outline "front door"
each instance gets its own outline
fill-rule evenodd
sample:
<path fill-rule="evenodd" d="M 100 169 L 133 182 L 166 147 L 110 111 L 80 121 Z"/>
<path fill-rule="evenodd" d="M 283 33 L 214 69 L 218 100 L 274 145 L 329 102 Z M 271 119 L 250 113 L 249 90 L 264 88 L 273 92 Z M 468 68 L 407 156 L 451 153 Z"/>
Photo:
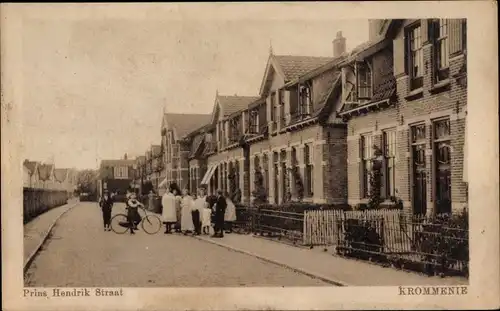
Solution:
<path fill-rule="evenodd" d="M 413 196 L 412 200 L 413 206 L 413 213 L 417 215 L 425 215 L 427 210 L 427 195 L 426 191 L 427 177 L 426 170 L 425 151 L 426 147 L 425 140 L 425 124 L 413 126 L 412 131 L 412 173 L 413 178 L 412 183 L 413 187 Z"/>

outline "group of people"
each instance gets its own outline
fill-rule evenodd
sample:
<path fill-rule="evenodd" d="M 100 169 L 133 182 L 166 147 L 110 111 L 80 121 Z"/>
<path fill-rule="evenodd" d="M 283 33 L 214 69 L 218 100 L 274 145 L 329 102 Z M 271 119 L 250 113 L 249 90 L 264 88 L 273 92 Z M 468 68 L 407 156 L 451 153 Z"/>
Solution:
<path fill-rule="evenodd" d="M 233 202 L 219 190 L 215 196 L 207 196 L 205 187 L 199 187 L 195 196 L 190 195 L 188 189 L 183 189 L 182 193 L 176 183 L 172 183 L 162 198 L 162 216 L 166 229 L 164 234 L 171 234 L 173 230 L 187 234 L 191 233 L 195 235 L 210 234 L 210 229 L 213 224 L 214 232 L 213 237 L 223 237 L 225 228 L 227 233 L 232 232 L 232 224 L 236 219 L 236 209 Z"/>
<path fill-rule="evenodd" d="M 207 195 L 205 187 L 199 187 L 195 196 L 191 196 L 187 188 L 181 191 L 176 183 L 172 183 L 162 198 L 162 218 L 166 228 L 165 234 L 171 234 L 173 230 L 180 233 L 198 235 L 204 234 L 209 236 L 212 226 L 214 232 L 213 237 L 222 238 L 225 230 L 227 234 L 232 232 L 232 225 L 236 218 L 236 209 L 234 203 L 229 199 L 228 195 L 219 190 L 216 195 Z M 127 220 L 129 224 L 131 235 L 137 229 L 137 225 L 140 220 L 140 216 L 138 212 L 138 207 L 145 207 L 137 199 L 136 192 L 130 191 L 127 195 L 126 205 L 127 207 Z M 111 214 L 114 201 L 114 195 L 105 190 L 99 201 L 99 205 L 102 210 L 104 227 L 104 231 L 111 231 Z"/>

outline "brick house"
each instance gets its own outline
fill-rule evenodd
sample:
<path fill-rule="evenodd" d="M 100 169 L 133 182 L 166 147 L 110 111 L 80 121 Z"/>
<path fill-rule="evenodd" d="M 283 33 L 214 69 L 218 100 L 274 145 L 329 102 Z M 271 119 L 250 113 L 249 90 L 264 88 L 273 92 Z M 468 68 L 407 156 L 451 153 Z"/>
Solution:
<path fill-rule="evenodd" d="M 98 184 L 99 194 L 102 194 L 102 190 L 107 190 L 111 192 L 118 192 L 118 194 L 123 195 L 125 194 L 128 188 L 132 186 L 135 174 L 134 165 L 135 167 L 135 160 L 123 158 L 125 159 L 109 160 L 102 160 L 100 165 L 99 172 L 99 177 Z"/>
<path fill-rule="evenodd" d="M 192 156 L 195 157 L 201 141 L 214 134 L 219 145 L 207 144 L 205 151 L 210 150 L 204 176 L 200 182 L 208 184 L 211 191 L 217 188 L 230 192 L 230 180 L 235 180 L 236 187 L 242 190 L 242 200 L 248 203 L 257 187 L 265 190 L 268 202 L 279 203 L 301 197 L 305 201 L 320 203 L 347 203 L 347 171 L 343 162 L 348 154 L 345 139 L 347 126 L 336 115 L 336 107 L 340 107 L 340 71 L 336 64 L 345 57 L 345 40 L 339 32 L 334 42 L 334 57 L 286 56 L 270 54 L 258 97 L 223 97 L 218 95 L 212 124 L 193 134 Z M 198 159 L 191 159 L 190 164 L 194 165 Z"/>
<path fill-rule="evenodd" d="M 181 188 L 189 187 L 189 161 L 188 156 L 190 152 L 191 148 L 190 134 L 201 126 L 210 123 L 211 114 L 184 114 L 164 113 L 161 128 L 161 135 L 162 139 L 161 143 L 163 147 L 164 178 L 158 186 L 161 188 L 175 181 Z"/>
<path fill-rule="evenodd" d="M 394 197 L 401 199 L 406 209 L 417 214 L 429 214 L 447 212 L 463 208 L 467 201 L 467 189 L 463 174 L 465 126 L 467 101 L 466 74 L 466 21 L 459 19 L 424 19 L 420 20 L 370 20 L 370 45 L 347 58 L 342 65 L 342 109 L 340 114 L 348 125 L 347 136 L 348 203 L 352 205 L 367 203 L 370 187 L 369 178 L 374 152 L 379 149 L 382 162 L 381 196 L 387 199 Z"/>

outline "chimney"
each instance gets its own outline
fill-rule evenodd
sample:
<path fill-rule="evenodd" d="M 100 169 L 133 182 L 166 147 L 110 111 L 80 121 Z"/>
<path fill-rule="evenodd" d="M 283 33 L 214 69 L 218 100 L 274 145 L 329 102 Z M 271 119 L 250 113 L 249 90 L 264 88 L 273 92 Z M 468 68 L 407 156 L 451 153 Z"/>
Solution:
<path fill-rule="evenodd" d="M 346 52 L 346 38 L 343 37 L 341 31 L 338 31 L 336 35 L 336 37 L 333 41 L 333 56 L 336 58 L 340 56 L 344 53 Z"/>

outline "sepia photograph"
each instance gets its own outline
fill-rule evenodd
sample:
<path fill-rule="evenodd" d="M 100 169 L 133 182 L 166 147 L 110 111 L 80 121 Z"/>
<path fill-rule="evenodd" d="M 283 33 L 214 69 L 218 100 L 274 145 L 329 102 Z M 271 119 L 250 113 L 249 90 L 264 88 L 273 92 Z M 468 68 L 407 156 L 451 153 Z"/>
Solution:
<path fill-rule="evenodd" d="M 165 18 L 107 16 L 96 8 L 93 18 L 76 18 L 77 4 L 66 17 L 42 12 L 25 17 L 16 37 L 20 99 L 15 115 L 19 148 L 9 166 L 22 166 L 22 194 L 17 208 L 22 232 L 22 288 L 17 295 L 26 299 L 54 299 L 94 297 L 124 297 L 131 288 L 171 288 L 186 289 L 253 288 L 390 288 L 396 296 L 444 296 L 449 300 L 468 295 L 475 269 L 471 269 L 469 199 L 470 153 L 476 147 L 468 120 L 470 54 L 468 50 L 468 17 L 438 15 L 415 19 L 356 16 L 309 19 L 219 19 L 216 4 L 155 4 L 165 11 Z M 200 13 L 209 9 L 214 14 L 202 19 L 186 18 L 195 6 Z M 248 15 L 258 3 L 237 4 L 233 10 L 248 8 Z M 302 3 L 271 3 L 285 10 Z M 211 309 L 216 307 L 200 303 L 199 308 Z M 2 115 L 6 106 L 2 94 Z M 2 136 L 2 156 L 6 144 Z"/>

